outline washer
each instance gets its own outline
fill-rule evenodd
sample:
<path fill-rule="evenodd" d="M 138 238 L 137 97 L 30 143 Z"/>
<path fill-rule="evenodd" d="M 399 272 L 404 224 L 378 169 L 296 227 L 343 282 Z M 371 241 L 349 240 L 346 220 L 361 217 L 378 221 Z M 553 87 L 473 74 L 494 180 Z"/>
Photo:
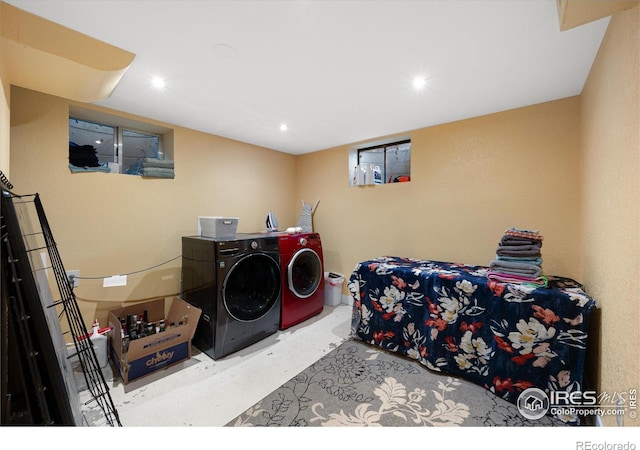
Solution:
<path fill-rule="evenodd" d="M 279 242 L 278 238 L 261 234 L 238 234 L 234 240 L 220 240 L 198 236 L 182 237 L 182 299 L 203 310 L 192 343 L 215 360 L 255 343 L 278 331 L 280 322 L 281 304 L 281 276 Z"/>
<path fill-rule="evenodd" d="M 280 329 L 284 330 L 322 312 L 324 305 L 324 271 L 322 245 L 319 233 L 304 233 L 292 234 L 280 233 L 278 236 L 280 249 L 281 267 L 282 300 Z"/>

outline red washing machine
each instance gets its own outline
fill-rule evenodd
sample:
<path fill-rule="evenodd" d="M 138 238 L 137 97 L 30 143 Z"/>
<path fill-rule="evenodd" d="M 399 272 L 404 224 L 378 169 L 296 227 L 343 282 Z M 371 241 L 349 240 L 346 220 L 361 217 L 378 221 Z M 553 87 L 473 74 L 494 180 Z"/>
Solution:
<path fill-rule="evenodd" d="M 278 233 L 281 261 L 282 283 L 282 296 L 280 330 L 283 330 L 306 320 L 320 313 L 324 306 L 324 269 L 321 239 L 318 233 L 298 233 L 294 234 Z"/>

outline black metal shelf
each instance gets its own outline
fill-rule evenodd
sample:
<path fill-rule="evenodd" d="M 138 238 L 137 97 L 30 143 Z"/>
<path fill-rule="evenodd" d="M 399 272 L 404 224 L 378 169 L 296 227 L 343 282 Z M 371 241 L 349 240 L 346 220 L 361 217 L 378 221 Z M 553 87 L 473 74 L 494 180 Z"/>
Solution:
<path fill-rule="evenodd" d="M 18 195 L 3 188 L 1 210 L 2 252 L 2 317 L 0 354 L 2 358 L 2 425 L 89 425 L 83 414 L 73 361 L 78 361 L 90 398 L 84 405 L 96 404 L 108 426 L 121 426 L 117 411 L 112 400 L 91 339 L 86 338 L 90 333 L 86 328 L 70 281 L 67 276 L 45 213 L 39 194 Z M 68 340 L 73 340 L 74 353 L 69 355 L 67 349 Z"/>

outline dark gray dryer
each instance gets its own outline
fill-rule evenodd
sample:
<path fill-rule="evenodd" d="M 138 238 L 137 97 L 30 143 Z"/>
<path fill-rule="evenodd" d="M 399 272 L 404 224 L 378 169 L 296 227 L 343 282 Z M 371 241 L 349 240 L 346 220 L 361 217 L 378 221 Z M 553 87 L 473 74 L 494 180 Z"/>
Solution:
<path fill-rule="evenodd" d="M 182 299 L 203 310 L 193 341 L 195 346 L 215 360 L 255 343 L 276 332 L 279 328 L 281 309 L 281 277 L 279 243 L 278 238 L 259 234 L 239 234 L 234 240 L 224 240 L 195 236 L 182 238 Z"/>

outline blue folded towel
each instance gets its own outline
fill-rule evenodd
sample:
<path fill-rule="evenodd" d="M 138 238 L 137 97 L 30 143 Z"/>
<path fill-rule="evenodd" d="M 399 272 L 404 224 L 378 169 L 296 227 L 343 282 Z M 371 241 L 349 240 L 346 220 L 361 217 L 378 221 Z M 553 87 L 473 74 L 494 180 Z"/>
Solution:
<path fill-rule="evenodd" d="M 542 257 L 536 256 L 524 257 L 504 256 L 500 256 L 496 255 L 496 259 L 503 261 L 519 262 L 538 265 L 542 265 L 543 261 Z"/>

